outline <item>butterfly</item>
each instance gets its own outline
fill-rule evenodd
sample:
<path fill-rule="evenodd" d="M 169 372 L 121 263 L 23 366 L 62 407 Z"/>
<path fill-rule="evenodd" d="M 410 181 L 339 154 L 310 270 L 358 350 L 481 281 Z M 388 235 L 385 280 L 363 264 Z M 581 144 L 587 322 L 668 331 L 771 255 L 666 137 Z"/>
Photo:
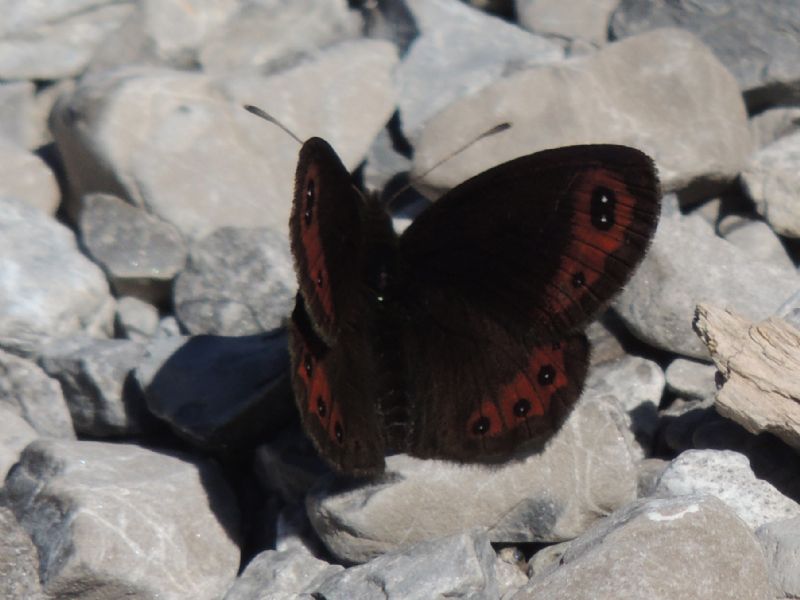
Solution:
<path fill-rule="evenodd" d="M 318 136 L 302 144 L 296 171 L 294 199 L 289 223 L 291 245 L 298 281 L 298 293 L 289 326 L 293 390 L 304 428 L 323 458 L 340 473 L 367 477 L 385 471 L 385 455 L 398 452 L 465 463 L 499 463 L 521 450 L 539 451 L 560 427 L 580 396 L 587 369 L 589 348 L 583 329 L 624 285 L 647 250 L 658 221 L 660 209 L 659 183 L 652 159 L 636 149 L 617 145 L 580 145 L 537 152 L 496 166 L 456 186 L 423 211 L 401 235 L 395 234 L 390 217 L 377 196 L 361 194 L 333 148 Z"/>

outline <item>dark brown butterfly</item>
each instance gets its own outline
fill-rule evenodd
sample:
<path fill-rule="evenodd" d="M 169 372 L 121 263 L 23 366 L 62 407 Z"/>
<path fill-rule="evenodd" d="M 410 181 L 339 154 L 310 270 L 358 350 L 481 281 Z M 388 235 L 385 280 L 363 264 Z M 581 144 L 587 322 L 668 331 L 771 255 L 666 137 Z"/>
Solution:
<path fill-rule="evenodd" d="M 290 329 L 294 393 L 304 427 L 323 457 L 340 472 L 363 476 L 383 471 L 385 454 L 393 452 L 465 462 L 500 462 L 521 447 L 539 450 L 563 422 L 579 397 L 586 374 L 589 348 L 582 329 L 624 284 L 646 251 L 659 218 L 659 184 L 652 161 L 637 149 L 614 145 L 573 146 L 535 153 L 494 167 L 457 186 L 424 211 L 399 237 L 378 198 L 360 194 L 334 150 L 321 138 L 306 140 L 299 155 L 290 231 L 299 289 Z"/>

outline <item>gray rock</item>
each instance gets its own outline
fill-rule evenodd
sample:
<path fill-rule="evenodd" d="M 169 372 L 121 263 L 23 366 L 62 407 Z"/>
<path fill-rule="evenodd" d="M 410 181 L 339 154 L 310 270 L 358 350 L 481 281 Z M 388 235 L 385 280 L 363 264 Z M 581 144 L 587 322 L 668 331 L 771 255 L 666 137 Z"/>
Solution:
<path fill-rule="evenodd" d="M 455 533 L 472 526 L 488 526 L 491 540 L 500 542 L 559 541 L 575 537 L 600 516 L 634 499 L 636 491 L 636 462 L 640 454 L 628 430 L 627 416 L 615 400 L 587 396 L 582 399 L 563 427 L 540 454 L 525 455 L 503 465 L 462 465 L 441 461 L 416 459 L 403 455 L 388 456 L 386 477 L 355 487 L 343 487 L 333 480 L 315 489 L 307 499 L 309 517 L 319 536 L 334 555 L 344 560 L 362 562 L 381 554 L 414 542 Z"/>
<path fill-rule="evenodd" d="M 280 331 L 267 334 L 230 338 L 214 336 L 176 337 L 153 340 L 147 347 L 147 354 L 133 373 L 139 389 L 144 391 L 146 402 L 151 413 L 167 423 L 178 434 L 198 446 L 229 450 L 251 445 L 284 428 L 294 410 L 288 378 L 288 352 L 285 332 Z"/>
<path fill-rule="evenodd" d="M 211 73 L 225 73 L 236 70 L 250 69 L 266 73 L 304 58 L 312 57 L 325 47 L 337 42 L 356 37 L 360 32 L 362 22 L 357 12 L 349 10 L 346 0 L 262 0 L 258 2 L 240 3 L 237 11 L 202 44 L 198 57 L 204 71 Z"/>
<path fill-rule="evenodd" d="M 620 38 L 656 28 L 677 26 L 691 31 L 712 49 L 722 62 L 735 75 L 751 109 L 778 103 L 790 103 L 800 99 L 800 67 L 796 58 L 800 52 L 800 37 L 796 34 L 800 26 L 800 13 L 794 0 L 773 0 L 769 2 L 752 2 L 748 0 L 695 0 L 689 3 L 666 0 L 623 0 L 611 20 L 611 35 Z"/>
<path fill-rule="evenodd" d="M 29 352 L 48 338 L 68 335 L 82 330 L 100 335 L 110 333 L 114 303 L 108 289 L 108 285 L 100 269 L 79 252 L 72 232 L 41 211 L 19 200 L 0 199 L 0 275 L 0 347 L 16 349 L 20 352 Z"/>
<path fill-rule="evenodd" d="M 0 197 L 20 199 L 50 215 L 54 215 L 60 201 L 60 191 L 54 174 L 41 159 L 21 146 L 0 137 Z"/>
<path fill-rule="evenodd" d="M 89 62 L 96 47 L 103 39 L 117 29 L 133 10 L 133 3 L 114 0 L 97 1 L 77 0 L 70 2 L 61 0 L 57 7 L 48 2 L 46 11 L 40 3 L 4 3 L 3 20 L 0 24 L 0 79 L 18 79 L 55 80 L 80 74 Z"/>
<path fill-rule="evenodd" d="M 131 371 L 143 360 L 145 349 L 143 345 L 130 340 L 112 339 L 95 339 L 83 337 L 72 337 L 53 341 L 39 357 L 38 362 L 46 373 L 60 382 L 77 433 L 97 438 L 123 436 L 141 433 L 149 429 L 151 424 L 142 396 L 130 380 Z"/>
<path fill-rule="evenodd" d="M 277 328 L 283 324 L 293 308 L 296 294 L 296 278 L 286 237 L 266 228 L 239 228 L 225 227 L 192 244 L 187 268 L 175 280 L 173 301 L 176 317 L 190 334 L 211 334 L 233 336 L 250 335 Z"/>
<path fill-rule="evenodd" d="M 180 0 L 140 0 L 134 3 L 134 9 L 114 35 L 107 37 L 97 46 L 87 70 L 97 72 L 131 64 L 169 65 L 178 68 L 191 69 L 197 66 L 199 49 L 209 36 L 214 35 L 237 11 L 241 3 L 237 0 L 202 0 L 188 5 Z"/>
<path fill-rule="evenodd" d="M 662 427 L 660 431 L 661 439 L 665 446 L 677 453 L 694 448 L 694 436 L 699 428 L 718 417 L 713 409 L 714 397 L 709 397 L 702 400 L 687 400 L 678 398 L 665 410 L 661 414 Z"/>
<path fill-rule="evenodd" d="M 800 130 L 776 141 L 757 152 L 749 165 L 742 174 L 742 180 L 745 191 L 754 202 L 758 211 L 778 234 L 800 239 L 800 205 L 797 201 L 797 191 L 800 187 Z"/>
<path fill-rule="evenodd" d="M 133 296 L 125 296 L 117 300 L 116 325 L 126 338 L 143 343 L 155 336 L 160 324 L 158 308 Z"/>
<path fill-rule="evenodd" d="M 800 516 L 800 505 L 782 494 L 768 482 L 755 478 L 747 457 L 736 452 L 711 450 L 690 450 L 683 453 L 671 462 L 662 475 L 657 486 L 656 494 L 666 497 L 677 497 L 695 494 L 713 495 L 726 504 L 754 531 L 760 526 L 772 521 Z"/>
<path fill-rule="evenodd" d="M 530 600 L 541 598 L 556 600 L 639 600 L 644 597 L 653 600 L 740 600 L 744 598 L 763 599 L 772 597 L 765 560 L 755 537 L 729 508 L 713 497 L 695 495 L 674 499 L 654 499 L 634 502 L 622 508 L 570 543 L 557 566 L 536 577 L 510 600 Z"/>
<path fill-rule="evenodd" d="M 765 524 L 756 530 L 756 536 L 761 543 L 770 569 L 770 578 L 776 588 L 787 598 L 800 597 L 800 516 L 790 519 L 780 520 Z"/>
<path fill-rule="evenodd" d="M 501 598 L 516 591 L 528 582 L 527 569 L 527 565 L 524 554 L 518 547 L 506 547 L 498 551 L 495 563 L 495 576 L 497 580 L 498 588 L 498 596 Z"/>
<path fill-rule="evenodd" d="M 785 320 L 796 328 L 800 330 L 800 289 L 795 294 L 786 301 L 777 311 L 777 315 Z"/>
<path fill-rule="evenodd" d="M 795 268 L 794 264 L 785 247 L 773 229 L 763 221 L 749 218 L 734 214 L 723 217 L 717 225 L 717 230 L 722 237 L 745 252 L 750 257 L 790 270 Z"/>
<path fill-rule="evenodd" d="M 800 107 L 776 107 L 754 115 L 750 120 L 750 129 L 756 148 L 762 148 L 782 137 L 790 134 L 800 129 Z"/>
<path fill-rule="evenodd" d="M 13 355 L 0 350 L 0 406 L 17 414 L 23 419 L 42 437 L 74 439 L 75 435 L 70 414 L 60 385 L 33 362 Z"/>
<path fill-rule="evenodd" d="M 233 495 L 214 464 L 151 451 L 132 445 L 91 442 L 41 441 L 32 442 L 5 484 L 9 506 L 32 539 L 40 558 L 39 573 L 45 592 L 54 597 L 76 596 L 91 599 L 127 597 L 133 599 L 179 598 L 218 599 L 234 579 L 239 563 L 237 510 Z"/>
<path fill-rule="evenodd" d="M 384 42 L 365 40 L 338 45 L 316 60 L 267 78 L 257 74 L 231 76 L 223 82 L 200 74 L 139 68 L 121 69 L 84 78 L 73 94 L 62 97 L 53 109 L 51 127 L 67 172 L 70 193 L 66 209 L 74 217 L 79 210 L 75 200 L 90 192 L 106 192 L 124 199 L 175 225 L 189 239 L 200 238 L 223 226 L 270 226 L 284 232 L 288 222 L 297 156 L 295 144 L 277 127 L 264 123 L 241 108 L 242 103 L 257 104 L 268 110 L 301 136 L 321 135 L 330 141 L 350 169 L 359 163 L 395 108 L 390 73 L 397 60 L 394 48 Z"/>
<path fill-rule="evenodd" d="M 601 47 L 607 42 L 609 22 L 613 11 L 619 4 L 619 0 L 580 0 L 567 3 L 556 0 L 515 0 L 515 5 L 520 25 L 531 31 L 556 38 L 582 42 Z"/>
<path fill-rule="evenodd" d="M 187 250 L 180 233 L 175 227 L 120 199 L 108 194 L 87 194 L 82 200 L 79 226 L 82 242 L 91 258 L 103 268 L 118 295 L 133 295 L 150 302 L 157 303 L 165 301 L 169 296 L 172 280 L 185 265 Z"/>
<path fill-rule="evenodd" d="M 648 343 L 684 356 L 708 360 L 708 352 L 692 328 L 695 308 L 699 301 L 729 307 L 753 320 L 761 320 L 774 313 L 800 286 L 800 278 L 794 270 L 789 270 L 753 259 L 731 244 L 715 236 L 713 230 L 700 216 L 690 215 L 685 217 L 664 215 L 661 220 L 650 250 L 627 286 L 612 305 L 635 335 Z"/>
<path fill-rule="evenodd" d="M 277 438 L 259 446 L 255 451 L 253 471 L 263 489 L 276 494 L 286 503 L 295 504 L 302 504 L 307 493 L 321 476 L 328 473 L 329 469 L 318 455 L 307 437 L 300 431 L 294 428 L 281 434 Z"/>
<path fill-rule="evenodd" d="M 563 58 L 563 52 L 557 44 L 462 4 L 445 0 L 408 0 L 407 4 L 421 33 L 412 44 L 397 70 L 396 80 L 399 91 L 398 99 L 401 123 L 406 136 L 416 139 L 422 132 L 423 124 L 450 103 L 476 92 L 504 76 L 508 71 L 531 65 L 557 61 Z"/>
<path fill-rule="evenodd" d="M 600 365 L 607 362 L 611 362 L 625 358 L 627 354 L 621 340 L 615 332 L 616 323 L 609 323 L 602 318 L 590 323 L 585 332 L 590 342 L 591 347 L 590 362 L 590 367 Z"/>
<path fill-rule="evenodd" d="M 666 371 L 666 383 L 669 390 L 682 397 L 689 399 L 706 399 L 714 396 L 717 390 L 715 379 L 717 369 L 711 364 L 681 358 L 677 358 L 671 362 Z"/>
<path fill-rule="evenodd" d="M 32 148 L 37 137 L 34 105 L 35 85 L 30 81 L 0 82 L 0 139 L 6 139 L 23 148 Z"/>
<path fill-rule="evenodd" d="M 658 481 L 663 473 L 664 469 L 669 465 L 669 461 L 657 458 L 647 458 L 639 462 L 638 469 L 638 497 L 641 498 L 652 496 L 655 492 Z"/>
<path fill-rule="evenodd" d="M 556 543 L 545 547 L 535 553 L 528 562 L 528 575 L 531 579 L 549 572 L 555 569 L 569 546 L 569 542 Z"/>
<path fill-rule="evenodd" d="M 182 335 L 182 333 L 180 325 L 175 317 L 171 315 L 167 315 L 160 320 L 156 331 L 153 337 L 159 339 L 170 338 Z"/>
<path fill-rule="evenodd" d="M 627 356 L 619 360 L 598 365 L 590 369 L 585 385 L 585 389 L 596 395 L 610 394 L 614 396 L 630 416 L 632 431 L 647 448 L 654 437 L 658 424 L 658 410 L 665 384 L 665 375 L 661 368 L 654 362 L 641 357 Z"/>
<path fill-rule="evenodd" d="M 268 550 L 260 553 L 249 562 L 242 573 L 224 596 L 224 600 L 287 600 L 297 595 L 311 593 L 325 580 L 344 570 L 342 566 L 329 564 L 315 557 L 304 548 L 292 548 L 284 551 Z"/>
<path fill-rule="evenodd" d="M 355 598 L 384 598 L 388 600 L 427 600 L 431 598 L 454 598 L 476 600 L 486 600 L 499 598 L 499 591 L 494 571 L 496 555 L 485 532 L 476 529 L 447 537 L 419 543 L 402 551 L 388 553 L 365 564 L 348 569 L 332 576 L 316 588 L 316 593 L 328 600 L 351 600 Z"/>
<path fill-rule="evenodd" d="M 29 443 L 38 437 L 37 433 L 21 416 L 4 406 L 0 406 L 0 481 L 4 480 L 10 469 L 18 462 L 20 454 Z"/>
<path fill-rule="evenodd" d="M 690 34 L 674 29 L 656 31 L 606 46 L 593 55 L 514 73 L 473 95 L 455 102 L 431 119 L 415 145 L 414 174 L 425 173 L 434 163 L 501 122 L 512 123 L 511 129 L 483 139 L 426 176 L 425 184 L 441 192 L 492 166 L 537 150 L 581 143 L 618 143 L 639 148 L 656 160 L 664 191 L 691 189 L 693 195 L 711 194 L 722 189 L 737 176 L 751 151 L 751 143 L 744 105 L 735 81 L 710 51 Z"/>
<path fill-rule="evenodd" d="M 38 574 L 38 558 L 36 550 L 29 536 L 19 524 L 14 515 L 6 506 L 0 506 L 0 596 L 6 600 L 44 600 Z"/>

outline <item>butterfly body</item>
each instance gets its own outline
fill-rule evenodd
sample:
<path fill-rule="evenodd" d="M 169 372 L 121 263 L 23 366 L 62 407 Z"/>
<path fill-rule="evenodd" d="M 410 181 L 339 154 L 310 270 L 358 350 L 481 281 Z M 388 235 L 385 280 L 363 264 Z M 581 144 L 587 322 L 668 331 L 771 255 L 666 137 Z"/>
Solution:
<path fill-rule="evenodd" d="M 360 194 L 352 185 L 347 171 L 325 140 L 311 138 L 300 151 L 290 231 L 299 289 L 290 329 L 294 392 L 304 427 L 322 455 L 339 471 L 359 476 L 382 472 L 385 453 L 394 452 L 466 462 L 504 461 L 519 448 L 540 449 L 563 422 L 580 394 L 588 362 L 588 344 L 581 330 L 625 282 L 645 252 L 656 226 L 659 209 L 658 183 L 652 163 L 642 152 L 617 145 L 578 146 L 535 153 L 495 167 L 454 188 L 421 214 L 399 237 L 378 198 Z"/>

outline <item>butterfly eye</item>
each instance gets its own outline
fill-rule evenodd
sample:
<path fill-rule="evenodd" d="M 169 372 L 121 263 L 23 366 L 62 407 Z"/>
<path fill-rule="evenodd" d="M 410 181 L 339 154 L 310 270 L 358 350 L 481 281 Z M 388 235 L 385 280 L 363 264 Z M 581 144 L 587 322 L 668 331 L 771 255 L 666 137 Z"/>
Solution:
<path fill-rule="evenodd" d="M 540 368 L 538 374 L 537 379 L 540 385 L 544 386 L 552 384 L 554 380 L 555 376 L 555 372 L 554 368 L 550 365 L 545 365 Z"/>
<path fill-rule="evenodd" d="M 305 204 L 304 217 L 307 225 L 310 225 L 312 218 L 312 213 L 315 202 L 315 183 L 313 179 L 308 181 L 305 193 Z"/>
<path fill-rule="evenodd" d="M 615 223 L 616 199 L 614 192 L 606 187 L 597 187 L 592 194 L 591 203 L 591 223 L 597 229 L 605 231 L 610 229 Z"/>

